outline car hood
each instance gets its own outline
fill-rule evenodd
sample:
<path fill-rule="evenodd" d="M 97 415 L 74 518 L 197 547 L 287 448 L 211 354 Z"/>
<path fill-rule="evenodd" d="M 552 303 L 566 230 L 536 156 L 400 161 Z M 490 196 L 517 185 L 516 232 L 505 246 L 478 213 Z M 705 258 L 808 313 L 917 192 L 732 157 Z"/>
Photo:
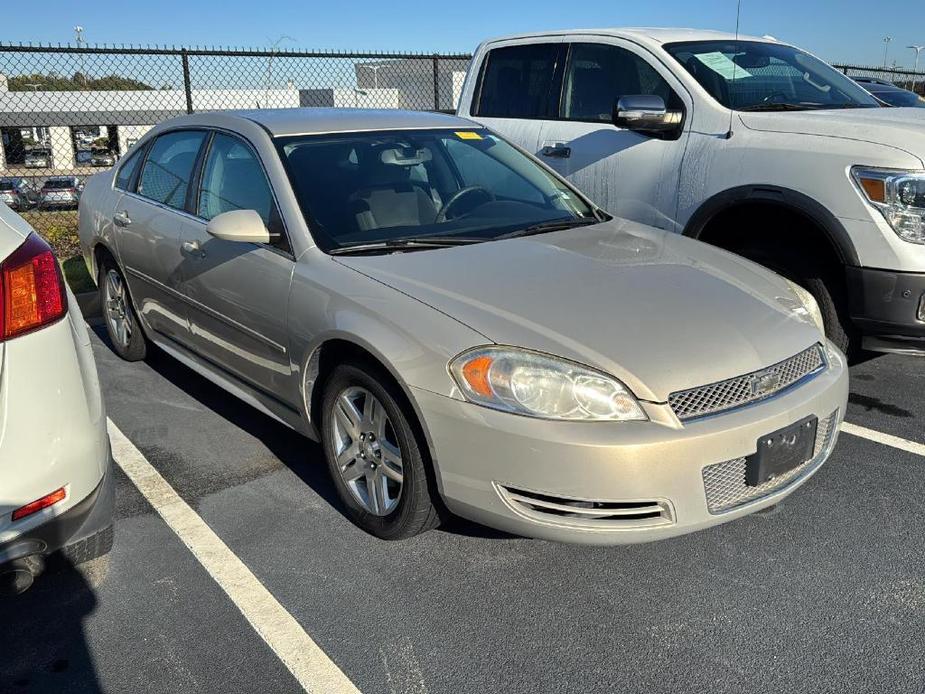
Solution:
<path fill-rule="evenodd" d="M 761 131 L 811 135 L 846 139 L 886 145 L 911 154 L 922 161 L 925 156 L 925 108 L 882 108 L 828 109 L 786 112 L 739 112 L 741 122 L 750 129 Z"/>
<path fill-rule="evenodd" d="M 529 237 L 442 249 L 375 256 L 339 256 L 337 260 L 460 321 L 485 336 L 486 341 L 522 347 L 554 354 L 601 369 L 621 379 L 642 399 L 663 403 L 671 392 L 705 384 L 764 368 L 799 352 L 821 339 L 817 329 L 793 311 L 799 306 L 784 279 L 750 262 L 706 244 L 624 220 Z"/>

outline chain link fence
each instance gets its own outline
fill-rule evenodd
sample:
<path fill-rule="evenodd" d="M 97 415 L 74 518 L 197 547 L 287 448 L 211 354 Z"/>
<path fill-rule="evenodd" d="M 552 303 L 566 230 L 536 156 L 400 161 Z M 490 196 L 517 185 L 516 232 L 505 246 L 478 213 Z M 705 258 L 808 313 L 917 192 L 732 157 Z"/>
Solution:
<path fill-rule="evenodd" d="M 67 258 L 76 253 L 77 203 L 86 178 L 114 165 L 136 141 L 158 122 L 182 114 L 203 111 L 269 108 L 328 107 L 391 108 L 454 111 L 471 56 L 460 55 L 274 50 L 43 46 L 0 44 L 0 200 L 18 211 Z"/>
<path fill-rule="evenodd" d="M 918 72 L 906 69 L 842 64 L 834 64 L 833 66 L 847 76 L 854 78 L 866 78 L 878 80 L 905 89 L 915 92 L 920 95 L 925 95 L 925 72 Z"/>

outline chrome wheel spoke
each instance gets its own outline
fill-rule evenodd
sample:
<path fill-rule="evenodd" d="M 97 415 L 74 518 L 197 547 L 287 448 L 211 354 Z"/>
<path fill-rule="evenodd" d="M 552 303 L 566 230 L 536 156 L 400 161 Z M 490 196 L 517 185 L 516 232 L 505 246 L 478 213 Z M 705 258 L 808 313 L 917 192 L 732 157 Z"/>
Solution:
<path fill-rule="evenodd" d="M 403 486 L 403 466 L 400 446 L 391 440 L 395 438 L 395 431 L 382 402 L 366 389 L 358 386 L 351 386 L 340 393 L 334 402 L 333 409 L 332 444 L 338 471 L 348 490 L 355 500 L 368 512 L 378 516 L 386 516 L 394 510 L 399 502 Z"/>

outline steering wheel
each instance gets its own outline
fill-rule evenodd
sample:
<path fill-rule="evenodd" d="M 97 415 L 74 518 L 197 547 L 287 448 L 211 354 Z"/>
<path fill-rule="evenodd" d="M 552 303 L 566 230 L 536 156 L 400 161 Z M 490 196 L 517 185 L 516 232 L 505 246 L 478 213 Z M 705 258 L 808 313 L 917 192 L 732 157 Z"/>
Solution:
<path fill-rule="evenodd" d="M 475 185 L 462 188 L 452 195 L 441 207 L 434 222 L 439 223 L 447 221 L 451 208 L 464 198 L 469 196 L 478 194 L 486 198 L 485 202 L 493 202 L 497 197 L 489 190 L 481 186 Z"/>

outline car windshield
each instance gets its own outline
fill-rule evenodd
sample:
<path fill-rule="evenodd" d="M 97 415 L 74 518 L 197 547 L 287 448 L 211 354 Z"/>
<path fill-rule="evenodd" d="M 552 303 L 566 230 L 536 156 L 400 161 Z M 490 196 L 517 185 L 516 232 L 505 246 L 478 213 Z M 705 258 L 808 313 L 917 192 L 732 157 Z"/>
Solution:
<path fill-rule="evenodd" d="M 0 181 L 0 191 L 10 191 L 15 189 L 14 181 Z"/>
<path fill-rule="evenodd" d="M 875 85 L 871 85 L 870 90 L 875 96 L 890 105 L 896 107 L 910 107 L 925 108 L 925 99 L 912 92 L 901 89 L 892 89 L 887 87 L 879 88 Z"/>
<path fill-rule="evenodd" d="M 663 47 L 722 105 L 736 110 L 775 111 L 879 107 L 879 102 L 856 83 L 817 58 L 790 46 L 767 42 L 741 41 L 699 41 L 669 44 Z"/>
<path fill-rule="evenodd" d="M 400 131 L 279 138 L 278 145 L 297 199 L 319 246 L 326 252 L 359 244 L 372 244 L 411 239 L 486 241 L 541 225 L 540 229 L 555 228 L 555 223 L 585 223 L 596 218 L 592 208 L 553 175 L 506 142 L 482 129 Z"/>

